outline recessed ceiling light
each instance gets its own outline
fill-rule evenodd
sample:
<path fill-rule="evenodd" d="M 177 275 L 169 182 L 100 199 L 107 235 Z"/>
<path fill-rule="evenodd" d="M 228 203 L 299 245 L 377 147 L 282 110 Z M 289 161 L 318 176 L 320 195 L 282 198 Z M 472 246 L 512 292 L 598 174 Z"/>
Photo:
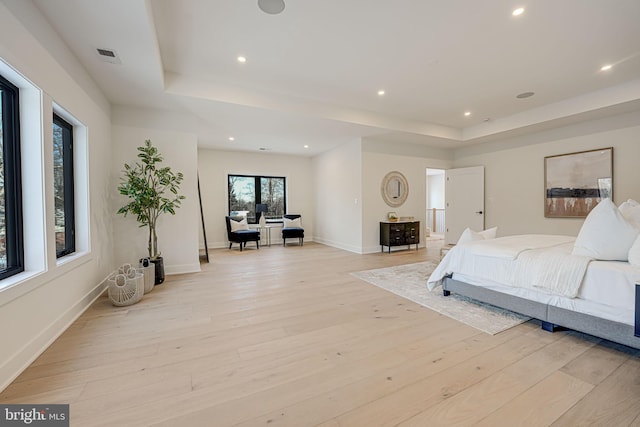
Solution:
<path fill-rule="evenodd" d="M 512 15 L 514 16 L 518 16 L 524 13 L 524 8 L 521 7 L 514 10 L 513 9 Z"/>
<path fill-rule="evenodd" d="M 516 98 L 521 99 L 523 99 L 531 97 L 536 93 L 533 92 L 523 92 L 525 93 L 521 93 L 517 95 L 516 94 Z"/>
<path fill-rule="evenodd" d="M 242 63 L 246 63 L 247 60 L 246 57 L 242 56 L 238 56 L 237 59 L 238 62 Z"/>
<path fill-rule="evenodd" d="M 235 138 L 231 136 L 231 137 L 228 138 L 230 142 L 231 140 L 232 142 L 235 141 Z"/>
<path fill-rule="evenodd" d="M 470 111 L 466 111 L 464 114 L 465 117 L 467 117 L 471 115 L 471 112 Z"/>
<path fill-rule="evenodd" d="M 602 66 L 600 70 L 603 71 L 607 71 L 611 69 L 612 69 L 612 65 L 609 64 Z"/>
<path fill-rule="evenodd" d="M 377 94 L 380 96 L 381 96 L 385 95 L 385 91 L 383 90 L 378 90 Z"/>
<path fill-rule="evenodd" d="M 306 145 L 305 143 L 304 147 L 305 149 L 309 148 L 309 145 Z"/>

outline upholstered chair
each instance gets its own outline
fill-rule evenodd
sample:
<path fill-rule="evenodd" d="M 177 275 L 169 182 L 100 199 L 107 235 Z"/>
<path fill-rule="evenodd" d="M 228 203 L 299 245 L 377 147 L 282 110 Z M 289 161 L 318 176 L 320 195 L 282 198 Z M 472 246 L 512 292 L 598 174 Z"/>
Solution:
<path fill-rule="evenodd" d="M 286 246 L 286 238 L 298 238 L 300 246 L 304 245 L 303 244 L 304 234 L 304 229 L 301 224 L 301 215 L 295 214 L 284 214 L 282 233 L 283 245 Z"/>
<path fill-rule="evenodd" d="M 228 239 L 229 241 L 229 249 L 231 249 L 233 243 L 240 243 L 240 250 L 242 251 L 248 241 L 255 241 L 256 243 L 257 249 L 259 249 L 260 239 L 260 231 L 253 229 L 249 229 L 245 217 L 237 216 L 225 216 Z"/>

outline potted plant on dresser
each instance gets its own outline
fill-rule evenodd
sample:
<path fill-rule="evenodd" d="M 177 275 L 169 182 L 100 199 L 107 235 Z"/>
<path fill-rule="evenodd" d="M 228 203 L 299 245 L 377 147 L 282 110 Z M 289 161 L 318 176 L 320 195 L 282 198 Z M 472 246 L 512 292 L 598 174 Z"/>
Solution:
<path fill-rule="evenodd" d="M 137 148 L 139 161 L 133 165 L 125 164 L 118 190 L 121 195 L 128 197 L 128 203 L 119 209 L 118 213 L 126 216 L 130 214 L 135 215 L 140 227 L 148 227 L 148 253 L 150 260 L 155 266 L 155 285 L 163 282 L 165 276 L 163 258 L 159 252 L 156 225 L 160 215 L 168 213 L 175 215 L 175 211 L 186 197 L 179 194 L 179 188 L 183 178 L 183 174 L 179 172 L 173 172 L 170 167 L 160 165 L 163 159 L 157 148 L 153 146 L 150 140 L 146 140 L 144 145 Z"/>

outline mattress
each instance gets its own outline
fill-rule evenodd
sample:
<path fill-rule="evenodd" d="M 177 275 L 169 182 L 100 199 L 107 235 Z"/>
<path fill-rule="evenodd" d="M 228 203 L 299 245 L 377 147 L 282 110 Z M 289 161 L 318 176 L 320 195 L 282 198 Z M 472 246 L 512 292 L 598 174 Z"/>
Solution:
<path fill-rule="evenodd" d="M 450 274 L 456 280 L 483 287 L 499 292 L 558 307 L 634 326 L 635 302 L 635 282 L 640 283 L 640 270 L 626 262 L 612 261 L 590 261 L 580 284 L 577 297 L 572 298 L 524 287 L 516 287 L 504 282 L 513 259 L 493 253 L 488 256 L 480 256 L 477 248 L 457 247 L 451 250 L 429 279 L 428 286 L 432 290 L 439 285 L 443 276 Z M 569 251 L 572 245 L 573 238 L 558 239 L 549 237 L 547 245 L 554 250 Z M 536 235 L 536 248 L 545 240 Z"/>

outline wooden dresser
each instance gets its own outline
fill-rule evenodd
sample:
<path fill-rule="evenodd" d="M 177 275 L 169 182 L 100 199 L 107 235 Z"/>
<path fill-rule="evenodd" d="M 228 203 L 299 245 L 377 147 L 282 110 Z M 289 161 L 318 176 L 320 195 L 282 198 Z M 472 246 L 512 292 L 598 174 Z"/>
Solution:
<path fill-rule="evenodd" d="M 380 223 L 380 238 L 381 252 L 383 252 L 386 245 L 389 253 L 392 246 L 402 246 L 407 245 L 409 250 L 412 244 L 416 244 L 416 249 L 417 251 L 420 240 L 420 222 L 416 221 L 404 222 L 400 221 L 396 222 L 391 222 L 385 221 Z"/>

